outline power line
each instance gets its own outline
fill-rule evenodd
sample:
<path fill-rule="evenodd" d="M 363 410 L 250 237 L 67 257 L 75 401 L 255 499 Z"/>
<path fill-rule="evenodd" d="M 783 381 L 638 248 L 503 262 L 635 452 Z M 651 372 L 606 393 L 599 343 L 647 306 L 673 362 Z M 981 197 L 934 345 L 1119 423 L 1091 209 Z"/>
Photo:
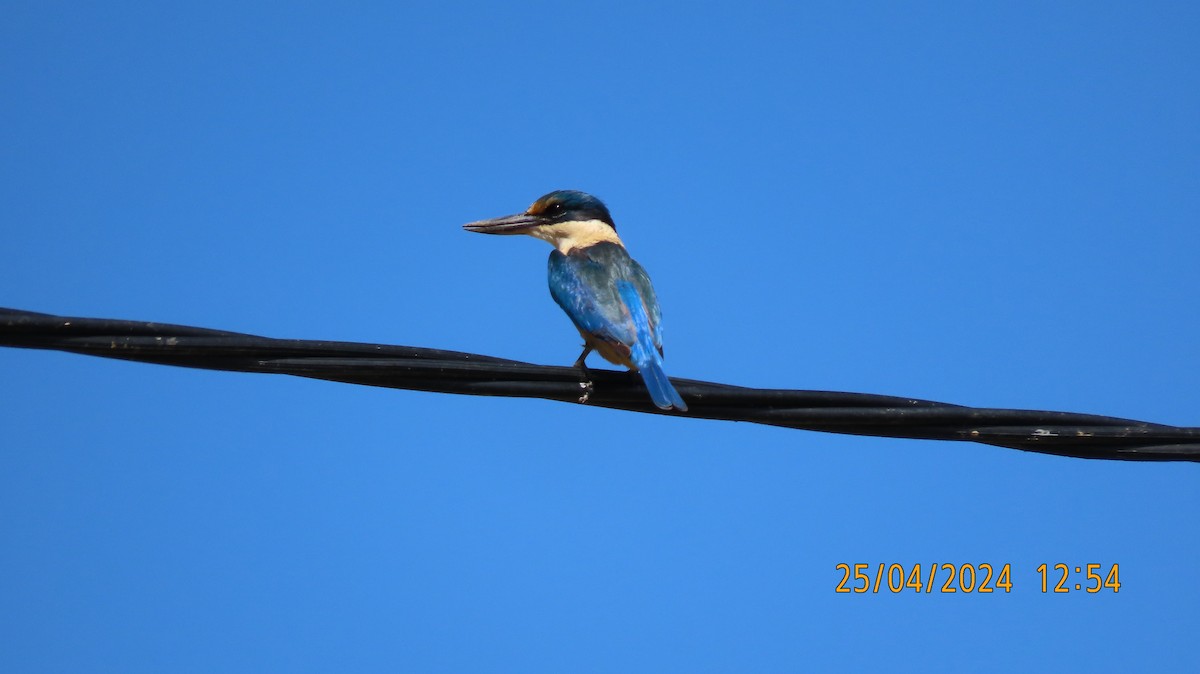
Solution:
<path fill-rule="evenodd" d="M 370 386 L 473 395 L 542 398 L 645 413 L 758 423 L 797 429 L 869 436 L 966 441 L 1069 457 L 1157 461 L 1200 461 L 1200 428 L 1173 426 L 1078 413 L 968 407 L 917 399 L 857 393 L 749 388 L 685 379 L 671 379 L 689 406 L 688 413 L 663 412 L 652 405 L 640 379 L 632 373 L 590 369 L 591 388 L 585 389 L 578 368 L 545 366 L 467 353 L 415 347 L 311 340 L 276 339 L 210 329 L 147 322 L 55 316 L 0 307 L 0 346 L 67 351 L 79 354 L 193 368 L 290 375 Z"/>

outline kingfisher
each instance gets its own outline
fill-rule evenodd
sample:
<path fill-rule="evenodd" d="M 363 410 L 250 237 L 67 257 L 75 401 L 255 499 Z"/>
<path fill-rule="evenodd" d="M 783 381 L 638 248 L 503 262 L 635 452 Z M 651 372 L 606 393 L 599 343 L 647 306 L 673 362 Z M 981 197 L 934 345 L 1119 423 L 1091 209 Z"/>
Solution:
<path fill-rule="evenodd" d="M 585 359 L 594 350 L 609 362 L 626 367 L 640 374 L 655 405 L 660 409 L 686 411 L 687 407 L 663 370 L 661 311 L 649 277 L 641 265 L 631 258 L 618 235 L 610 212 L 600 199 L 581 191 L 557 190 L 542 196 L 522 213 L 468 223 L 462 227 L 471 232 L 504 235 L 524 234 L 549 242 L 553 247 L 548 262 L 548 282 L 551 295 L 572 321 L 584 339 L 583 351 L 574 365 L 587 374 Z"/>

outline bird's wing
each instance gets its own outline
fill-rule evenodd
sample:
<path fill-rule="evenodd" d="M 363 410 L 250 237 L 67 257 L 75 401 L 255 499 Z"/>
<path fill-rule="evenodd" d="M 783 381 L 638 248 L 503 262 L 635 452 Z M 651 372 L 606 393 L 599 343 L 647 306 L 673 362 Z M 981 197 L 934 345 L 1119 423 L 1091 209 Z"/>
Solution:
<path fill-rule="evenodd" d="M 630 257 L 629 262 L 631 270 L 631 280 L 644 301 L 646 307 L 654 344 L 661 355 L 663 348 L 661 310 L 654 289 L 648 275 L 642 266 Z"/>
<path fill-rule="evenodd" d="M 649 318 L 642 295 L 633 282 L 621 280 L 617 282 L 618 291 L 628 309 L 637 334 L 637 342 L 631 346 L 630 359 L 637 367 L 655 405 L 661 409 L 687 411 L 687 406 L 672 384 L 663 367 L 661 348 L 655 346 Z"/>
<path fill-rule="evenodd" d="M 573 251 L 569 256 L 553 250 L 548 261 L 548 281 L 552 296 L 580 330 L 610 342 L 620 343 L 628 347 L 636 342 L 636 330 L 626 307 L 617 290 L 616 281 L 624 279 L 628 268 L 624 265 L 612 265 L 609 260 L 597 260 L 587 253 Z"/>

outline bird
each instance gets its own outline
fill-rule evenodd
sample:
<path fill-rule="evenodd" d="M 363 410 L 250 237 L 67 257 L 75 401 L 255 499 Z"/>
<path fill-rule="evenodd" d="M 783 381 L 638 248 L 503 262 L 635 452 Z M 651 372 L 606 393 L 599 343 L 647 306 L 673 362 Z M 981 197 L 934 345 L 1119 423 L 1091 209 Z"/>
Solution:
<path fill-rule="evenodd" d="M 587 377 L 586 357 L 594 350 L 608 361 L 639 373 L 655 406 L 663 410 L 687 411 L 687 406 L 671 383 L 663 368 L 662 327 L 661 311 L 650 278 L 642 266 L 631 258 L 618 235 L 610 212 L 601 200 L 585 192 L 574 190 L 555 190 L 539 198 L 522 213 L 468 223 L 462 227 L 471 232 L 500 235 L 528 235 L 550 243 L 554 247 L 548 259 L 548 282 L 551 295 L 572 321 L 584 340 L 583 351 L 574 364 Z"/>

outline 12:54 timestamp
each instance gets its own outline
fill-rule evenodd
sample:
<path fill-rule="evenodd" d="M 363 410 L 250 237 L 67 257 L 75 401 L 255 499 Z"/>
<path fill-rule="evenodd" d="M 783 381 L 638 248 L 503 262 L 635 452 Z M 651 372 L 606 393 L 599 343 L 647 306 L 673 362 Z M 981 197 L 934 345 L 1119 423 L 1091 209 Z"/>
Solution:
<path fill-rule="evenodd" d="M 1072 567 L 1062 562 L 1051 566 L 1044 563 L 1035 569 L 1041 576 L 1041 592 L 1065 593 L 1082 590 L 1088 593 L 1097 593 L 1110 588 L 1114 593 L 1119 592 L 1121 584 L 1119 580 L 1119 565 L 1114 562 L 1103 576 L 1101 572 L 1103 565 L 1095 563 Z M 1076 583 L 1071 580 L 1072 571 L 1076 576 Z"/>

